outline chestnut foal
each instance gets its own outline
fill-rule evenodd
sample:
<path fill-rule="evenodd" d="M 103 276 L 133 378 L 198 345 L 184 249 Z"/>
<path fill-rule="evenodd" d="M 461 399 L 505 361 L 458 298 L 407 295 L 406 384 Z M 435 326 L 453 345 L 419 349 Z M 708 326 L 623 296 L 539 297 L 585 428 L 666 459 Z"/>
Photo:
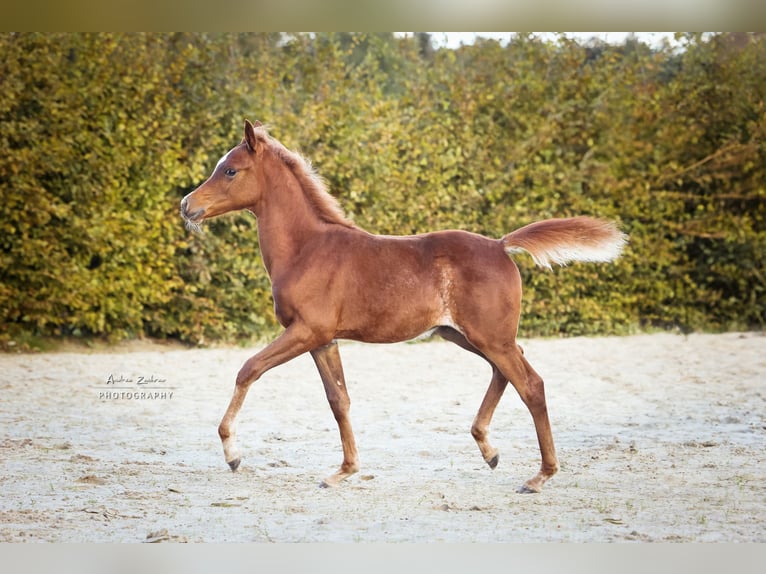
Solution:
<path fill-rule="evenodd" d="M 275 313 L 285 330 L 271 343 L 245 362 L 238 374 L 233 396 L 218 429 L 227 463 L 235 471 L 242 460 L 235 443 L 237 417 L 250 385 L 272 368 L 307 352 L 313 356 L 340 433 L 344 459 L 338 471 L 323 481 L 324 486 L 336 485 L 358 470 L 358 454 L 349 418 L 349 400 L 336 339 L 350 339 L 377 344 L 408 340 L 431 331 L 486 359 L 492 368 L 492 379 L 470 430 L 484 459 L 493 470 L 498 462 L 498 451 L 488 442 L 488 426 L 507 383 L 511 382 L 532 415 L 542 457 L 540 471 L 520 487 L 519 492 L 537 492 L 558 470 L 542 380 L 527 361 L 516 341 L 521 301 L 520 271 L 508 255 L 523 249 L 542 267 L 574 261 L 610 261 L 619 255 L 626 238 L 611 222 L 585 217 L 543 220 L 526 226 L 497 239 L 455 230 L 400 237 L 372 235 L 348 220 L 307 161 L 269 136 L 265 127 L 246 121 L 243 141 L 221 158 L 210 177 L 181 201 L 181 214 L 189 227 L 196 228 L 203 220 L 236 210 L 247 209 L 257 216 L 258 237 L 265 267 L 271 279 Z"/>

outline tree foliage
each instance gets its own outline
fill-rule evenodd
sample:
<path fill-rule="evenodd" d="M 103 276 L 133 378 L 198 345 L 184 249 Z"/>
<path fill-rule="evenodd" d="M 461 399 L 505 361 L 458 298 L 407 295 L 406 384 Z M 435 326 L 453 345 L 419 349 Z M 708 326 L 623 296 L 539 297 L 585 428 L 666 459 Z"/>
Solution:
<path fill-rule="evenodd" d="M 250 339 L 275 330 L 269 282 L 261 265 L 254 217 L 246 213 L 213 220 L 202 237 L 185 231 L 178 215 L 178 200 L 206 177 L 220 155 L 239 141 L 243 118 L 260 119 L 272 127 L 272 135 L 310 159 L 358 225 L 377 233 L 405 234 L 457 227 L 496 237 L 537 219 L 585 214 L 616 219 L 631 238 L 624 257 L 612 265 L 579 264 L 549 273 L 533 268 L 530 258 L 518 257 L 526 288 L 522 327 L 525 335 L 619 333 L 650 326 L 713 330 L 762 327 L 766 319 L 766 145 L 766 40 L 760 35 L 679 35 L 683 49 L 653 49 L 633 39 L 620 46 L 517 36 L 506 45 L 486 40 L 456 50 L 434 49 L 425 34 L 399 39 L 390 34 L 322 34 L 0 34 L 0 245 L 0 342 L 27 335 L 144 336 L 172 337 L 191 342 Z"/>

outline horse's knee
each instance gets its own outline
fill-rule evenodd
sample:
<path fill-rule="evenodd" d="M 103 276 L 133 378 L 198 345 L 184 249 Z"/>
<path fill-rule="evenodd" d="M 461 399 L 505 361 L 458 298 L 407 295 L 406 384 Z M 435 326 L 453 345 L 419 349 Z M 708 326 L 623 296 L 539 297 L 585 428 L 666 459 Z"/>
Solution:
<path fill-rule="evenodd" d="M 533 374 L 528 377 L 525 387 L 523 397 L 524 401 L 532 411 L 541 411 L 547 409 L 545 395 L 543 379 L 538 374 Z"/>
<path fill-rule="evenodd" d="M 350 407 L 350 399 L 346 396 L 334 396 L 332 397 L 328 397 L 328 401 L 336 421 L 339 421 L 347 417 Z"/>
<path fill-rule="evenodd" d="M 254 381 L 258 379 L 260 375 L 257 371 L 256 367 L 252 361 L 252 359 L 248 359 L 241 368 L 237 374 L 236 383 L 236 387 L 247 387 Z"/>
<path fill-rule="evenodd" d="M 486 428 L 479 426 L 475 421 L 471 427 L 470 431 L 472 436 L 477 442 L 481 442 L 485 440 L 487 435 Z"/>

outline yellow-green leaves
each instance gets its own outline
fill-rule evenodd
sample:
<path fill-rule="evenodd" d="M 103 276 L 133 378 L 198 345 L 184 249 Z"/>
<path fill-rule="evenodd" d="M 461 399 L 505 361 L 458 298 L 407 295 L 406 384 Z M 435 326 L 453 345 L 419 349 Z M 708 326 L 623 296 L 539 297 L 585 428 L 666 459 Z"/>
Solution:
<path fill-rule="evenodd" d="M 179 200 L 206 177 L 221 154 L 239 141 L 243 118 L 263 120 L 279 140 L 309 157 L 354 221 L 373 232 L 400 234 L 458 227 L 496 237 L 537 219 L 584 214 L 616 219 L 631 238 L 623 258 L 611 265 L 576 265 L 550 273 L 536 269 L 525 255 L 517 256 L 526 287 L 522 326 L 524 334 L 624 332 L 645 325 L 705 329 L 762 326 L 766 319 L 766 171 L 766 48 L 762 37 L 686 36 L 683 51 L 654 50 L 634 40 L 618 46 L 570 41 L 544 42 L 525 34 L 504 45 L 490 40 L 456 50 L 430 49 L 425 35 L 400 40 L 389 34 L 182 34 L 1 34 L 0 47 L 0 343 L 19 334 L 96 334 L 116 339 L 144 334 L 200 342 L 258 337 L 276 329 L 267 278 L 260 262 L 253 216 L 246 214 L 226 216 L 209 224 L 203 237 L 186 232 L 178 215 Z"/>

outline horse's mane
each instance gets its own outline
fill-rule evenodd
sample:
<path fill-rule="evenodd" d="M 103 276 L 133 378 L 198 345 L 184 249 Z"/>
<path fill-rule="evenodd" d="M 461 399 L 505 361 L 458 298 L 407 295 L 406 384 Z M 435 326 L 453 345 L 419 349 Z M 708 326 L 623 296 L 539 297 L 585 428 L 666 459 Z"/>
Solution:
<path fill-rule="evenodd" d="M 323 221 L 350 227 L 357 227 L 346 216 L 337 199 L 328 192 L 326 182 L 316 171 L 308 160 L 301 155 L 288 149 L 280 142 L 269 135 L 267 126 L 260 126 L 254 129 L 257 138 L 266 143 L 275 156 L 288 168 L 298 181 L 309 203 L 318 217 Z"/>

